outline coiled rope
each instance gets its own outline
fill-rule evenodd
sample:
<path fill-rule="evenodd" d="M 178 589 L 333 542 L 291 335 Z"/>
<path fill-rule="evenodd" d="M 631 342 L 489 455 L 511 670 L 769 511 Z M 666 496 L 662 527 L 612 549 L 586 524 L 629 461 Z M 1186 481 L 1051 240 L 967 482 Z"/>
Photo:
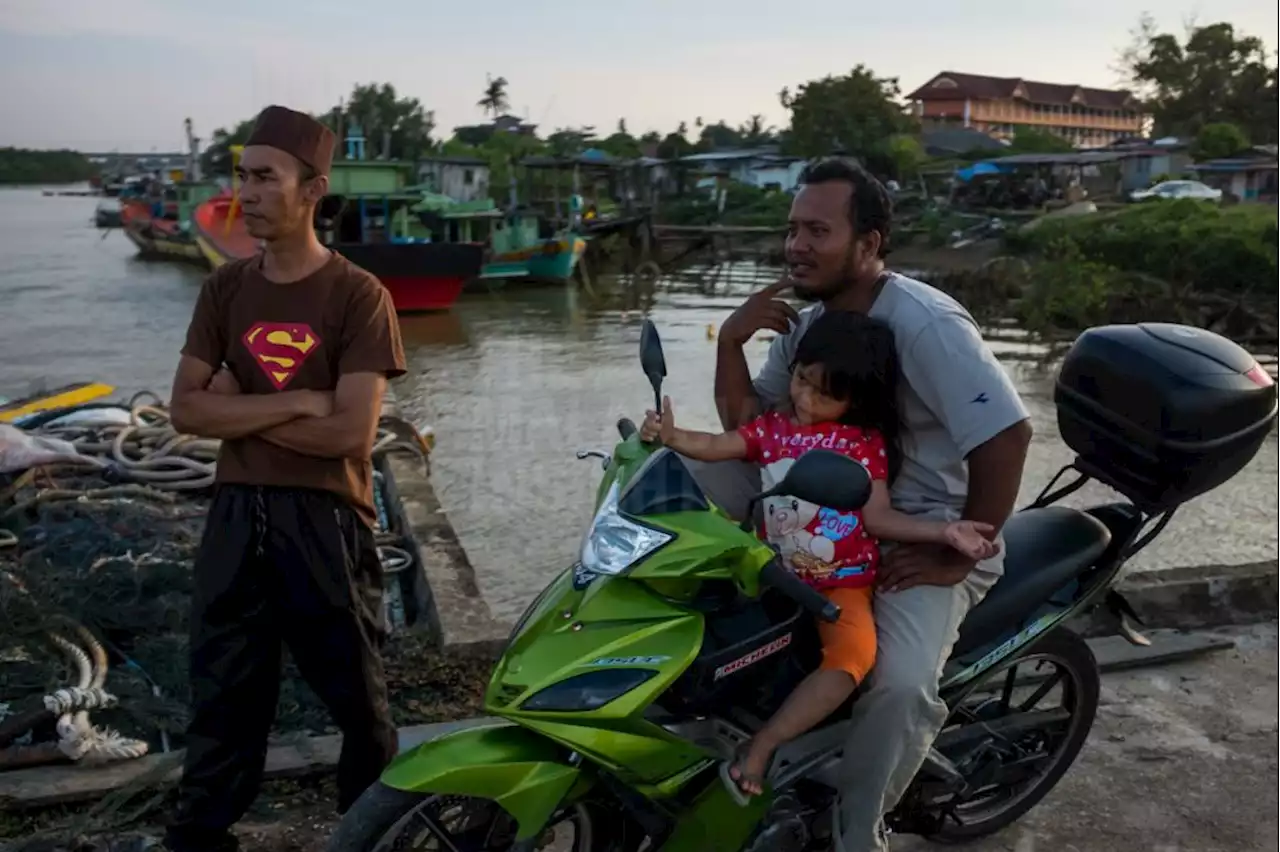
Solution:
<path fill-rule="evenodd" d="M 50 632 L 47 637 L 70 661 L 76 673 L 76 683 L 43 696 L 42 709 L 5 720 L 0 725 L 0 748 L 0 765 L 0 769 L 51 762 L 64 758 L 87 765 L 141 757 L 150 750 L 147 742 L 126 737 L 115 731 L 94 726 L 90 720 L 89 711 L 114 707 L 118 699 L 104 689 L 109 665 L 106 652 L 90 631 L 78 624 L 72 624 L 73 631 L 84 647 L 58 633 Z M 50 718 L 56 718 L 57 743 L 10 746 L 12 742 Z"/>
<path fill-rule="evenodd" d="M 58 418 L 46 417 L 25 428 L 29 431 L 68 441 L 82 457 L 49 466 L 80 465 L 100 468 L 108 480 L 144 485 L 162 491 L 187 491 L 208 489 L 214 482 L 220 441 L 179 433 L 173 428 L 168 409 L 158 402 L 138 402 L 141 394 L 130 400 L 127 422 L 121 422 L 118 414 L 126 409 L 116 407 L 117 417 L 78 417 L 73 421 L 59 422 Z M 410 424 L 398 418 L 385 417 L 381 419 L 373 450 L 374 457 L 391 452 L 407 452 L 426 458 L 431 450 L 431 434 L 422 435 Z M 140 492 L 90 494 L 83 492 L 61 494 L 45 492 L 38 500 L 75 499 L 81 496 L 119 496 L 146 497 Z M 109 411 L 109 407 L 98 405 L 83 409 L 84 415 L 93 410 Z"/>

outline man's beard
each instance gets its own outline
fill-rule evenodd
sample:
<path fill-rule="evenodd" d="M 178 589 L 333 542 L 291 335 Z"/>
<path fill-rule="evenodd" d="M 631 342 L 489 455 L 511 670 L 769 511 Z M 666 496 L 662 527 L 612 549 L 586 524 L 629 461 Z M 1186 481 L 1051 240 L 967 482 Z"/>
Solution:
<path fill-rule="evenodd" d="M 827 301 L 840 295 L 854 285 L 856 279 L 855 248 L 851 245 L 843 257 L 842 269 L 838 277 L 817 282 L 796 282 L 793 286 L 792 290 L 797 299 L 810 304 Z"/>
<path fill-rule="evenodd" d="M 795 284 L 792 289 L 793 293 L 799 301 L 805 302 L 810 304 L 819 302 L 824 300 L 824 288 L 807 285 Z"/>
<path fill-rule="evenodd" d="M 838 278 L 819 282 L 797 282 L 793 287 L 793 292 L 798 300 L 809 303 L 825 302 L 841 294 L 851 286 L 853 281 L 853 275 L 847 271 Z"/>

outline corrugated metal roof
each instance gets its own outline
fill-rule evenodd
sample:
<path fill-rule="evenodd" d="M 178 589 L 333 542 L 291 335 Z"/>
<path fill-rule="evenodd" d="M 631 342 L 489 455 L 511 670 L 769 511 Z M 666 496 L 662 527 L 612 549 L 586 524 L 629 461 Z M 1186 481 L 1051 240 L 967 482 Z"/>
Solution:
<path fill-rule="evenodd" d="M 982 162 L 1000 165 L 1087 165 L 1120 161 L 1134 155 L 1128 153 L 1099 151 L 1095 152 L 1041 154 L 1020 154 L 982 160 Z"/>
<path fill-rule="evenodd" d="M 710 162 L 743 159 L 770 158 L 780 157 L 778 146 L 765 146 L 756 148 L 727 149 L 685 156 L 679 159 L 686 162 Z M 785 158 L 790 161 L 798 158 Z"/>
<path fill-rule="evenodd" d="M 434 156 L 421 159 L 419 164 L 433 164 L 467 166 L 488 166 L 486 161 L 475 157 L 463 156 Z"/>

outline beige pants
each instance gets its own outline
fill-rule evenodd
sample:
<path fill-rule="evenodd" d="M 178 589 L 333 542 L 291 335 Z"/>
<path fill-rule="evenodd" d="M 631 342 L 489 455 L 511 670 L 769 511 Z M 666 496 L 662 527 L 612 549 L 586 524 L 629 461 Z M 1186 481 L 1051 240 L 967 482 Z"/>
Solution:
<path fill-rule="evenodd" d="M 920 586 L 897 593 L 876 593 L 874 610 L 879 650 L 866 690 L 853 707 L 853 725 L 846 745 L 838 816 L 837 852 L 884 852 L 889 849 L 883 826 L 883 815 L 895 806 L 922 765 L 928 751 L 946 719 L 947 709 L 937 694 L 940 678 L 965 614 L 978 603 L 999 577 L 1002 567 L 998 559 L 982 565 L 956 587 Z M 757 468 L 739 462 L 706 464 L 685 460 L 709 498 L 732 516 L 744 517 L 748 500 L 761 487 Z"/>

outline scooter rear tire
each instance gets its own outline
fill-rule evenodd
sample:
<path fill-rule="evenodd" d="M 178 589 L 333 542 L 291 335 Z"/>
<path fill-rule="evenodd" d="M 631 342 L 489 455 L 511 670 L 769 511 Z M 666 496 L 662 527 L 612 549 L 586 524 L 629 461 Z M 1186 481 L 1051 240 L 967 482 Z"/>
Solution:
<path fill-rule="evenodd" d="M 1078 691 L 1074 703 L 1077 711 L 1066 739 L 1062 743 L 1046 771 L 1021 793 L 1013 805 L 985 819 L 978 819 L 959 826 L 948 819 L 939 831 L 926 835 L 930 841 L 947 844 L 964 843 L 995 833 L 1017 820 L 1049 794 L 1071 766 L 1087 740 L 1095 718 L 1100 696 L 1100 674 L 1093 652 L 1083 638 L 1066 628 L 1060 628 L 1050 633 L 1027 649 L 1023 654 L 983 677 L 984 681 L 1005 671 L 1019 660 L 1043 655 L 1054 659 L 1070 672 L 1072 687 Z"/>

